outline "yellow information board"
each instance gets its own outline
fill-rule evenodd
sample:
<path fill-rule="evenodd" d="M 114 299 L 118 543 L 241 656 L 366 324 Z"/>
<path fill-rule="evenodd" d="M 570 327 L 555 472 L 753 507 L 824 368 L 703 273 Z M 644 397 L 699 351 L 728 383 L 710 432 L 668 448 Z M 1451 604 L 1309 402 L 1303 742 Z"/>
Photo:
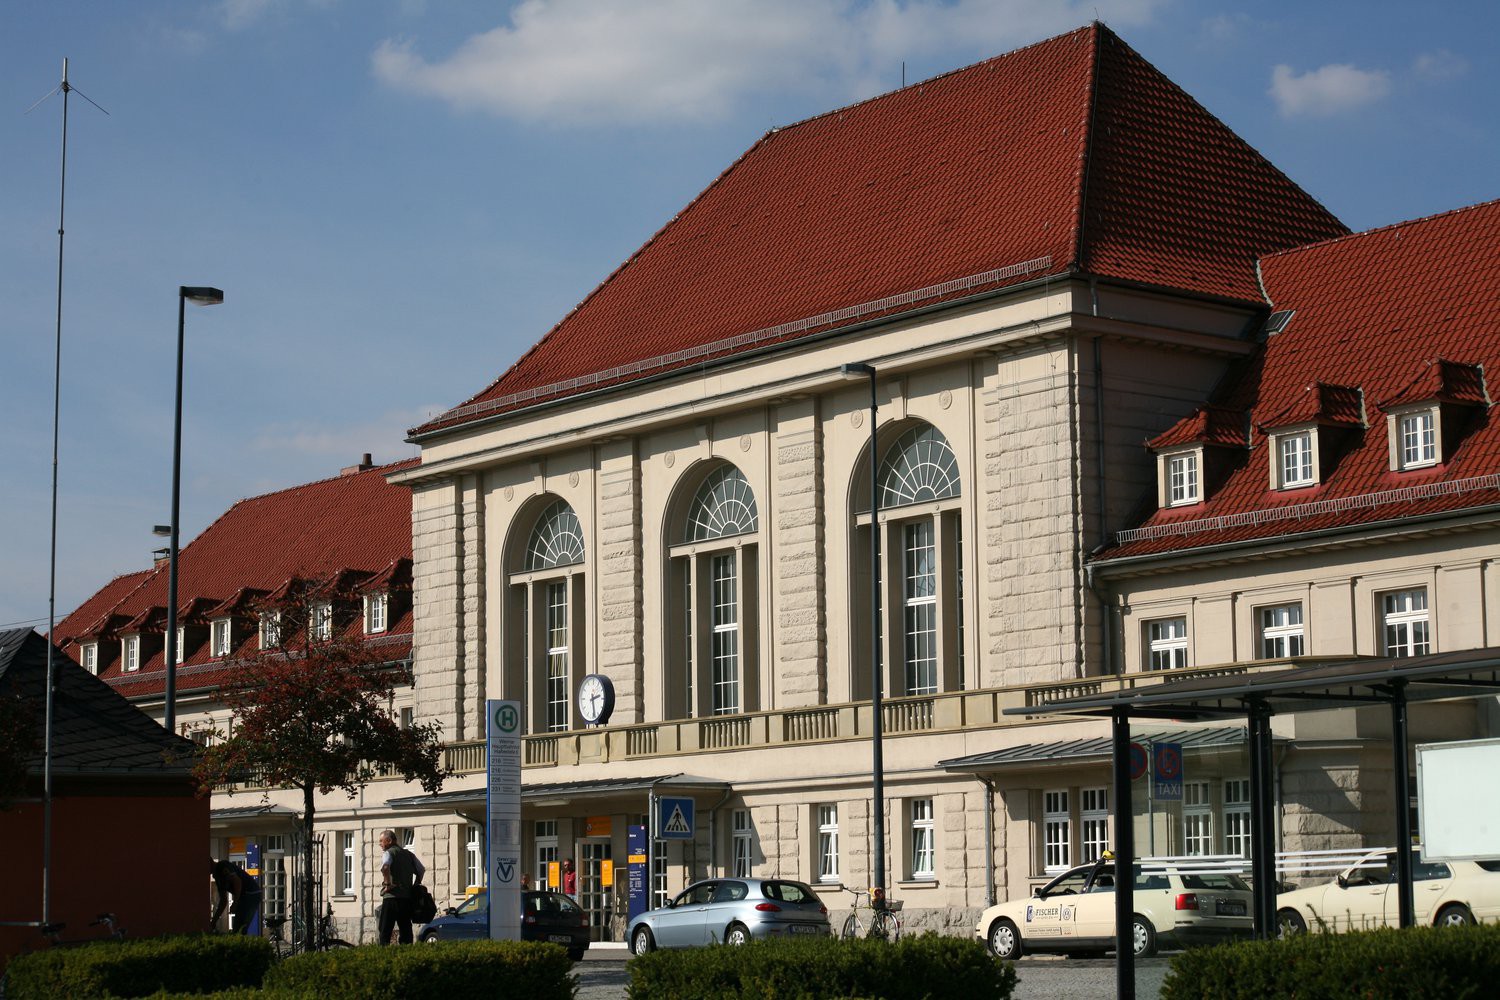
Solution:
<path fill-rule="evenodd" d="M 601 883 L 603 887 L 613 887 L 614 883 L 614 872 L 613 861 L 610 859 L 602 859 L 600 862 L 600 873 Z"/>

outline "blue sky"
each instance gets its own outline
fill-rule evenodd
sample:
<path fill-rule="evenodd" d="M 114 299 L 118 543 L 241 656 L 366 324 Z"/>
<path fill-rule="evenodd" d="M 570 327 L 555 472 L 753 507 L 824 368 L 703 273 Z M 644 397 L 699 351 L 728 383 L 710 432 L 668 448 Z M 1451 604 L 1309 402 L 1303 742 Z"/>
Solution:
<path fill-rule="evenodd" d="M 9 0 L 0 11 L 0 401 L 5 433 L 0 465 L 0 627 L 47 622 L 61 96 L 25 111 L 57 85 L 67 56 L 72 84 L 110 114 L 70 98 L 59 471 L 57 611 L 59 619 L 113 576 L 150 565 L 151 525 L 168 521 L 177 286 L 203 283 L 225 289 L 224 305 L 188 311 L 182 511 L 184 543 L 238 499 L 331 475 L 369 451 L 379 463 L 417 454 L 404 431 L 481 389 L 765 131 L 899 86 L 903 60 L 909 83 L 1078 27 L 1097 16 L 1356 230 L 1500 197 L 1500 74 L 1491 51 L 1500 13 L 1493 1 L 1426 4 L 1048 0 L 530 0 L 518 4 L 420 0 Z"/>

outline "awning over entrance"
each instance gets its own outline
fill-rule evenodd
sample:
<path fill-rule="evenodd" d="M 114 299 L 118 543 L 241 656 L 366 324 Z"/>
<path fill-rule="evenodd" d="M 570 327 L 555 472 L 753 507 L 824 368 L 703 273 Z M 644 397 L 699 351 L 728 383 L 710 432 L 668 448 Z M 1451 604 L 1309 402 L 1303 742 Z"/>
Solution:
<path fill-rule="evenodd" d="M 282 805 L 261 804 L 253 806 L 233 807 L 214 809 L 210 812 L 210 828 L 221 829 L 248 821 L 265 820 L 293 823 L 300 815 L 297 811 Z"/>
<path fill-rule="evenodd" d="M 610 779 L 523 785 L 521 797 L 523 802 L 536 806 L 554 799 L 559 806 L 577 800 L 595 800 L 622 794 L 654 790 L 689 791 L 726 791 L 731 787 L 728 782 L 678 773 L 652 777 Z M 482 810 L 486 801 L 486 788 L 479 788 L 389 799 L 386 804 L 391 808 L 412 810 L 421 809 Z"/>
<path fill-rule="evenodd" d="M 950 772 L 984 772 L 1022 766 L 1030 768 L 1051 763 L 1072 765 L 1081 763 L 1108 762 L 1112 755 L 1112 742 L 1110 737 L 1100 737 L 1048 743 L 1034 743 L 939 761 L 938 766 Z M 1245 727 L 1213 727 L 1145 732 L 1134 735 L 1137 742 L 1160 742 L 1180 744 L 1185 749 L 1205 749 L 1247 744 L 1249 730 Z"/>

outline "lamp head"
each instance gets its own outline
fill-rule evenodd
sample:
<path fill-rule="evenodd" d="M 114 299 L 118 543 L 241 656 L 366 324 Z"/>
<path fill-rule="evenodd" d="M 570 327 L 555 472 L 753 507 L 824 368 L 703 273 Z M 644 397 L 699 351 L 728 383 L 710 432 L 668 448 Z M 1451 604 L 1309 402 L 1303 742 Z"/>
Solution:
<path fill-rule="evenodd" d="M 180 286 L 180 297 L 197 305 L 203 306 L 221 304 L 224 298 L 224 292 L 217 288 L 205 286 Z"/>
<path fill-rule="evenodd" d="M 871 378 L 876 374 L 873 366 L 863 363 L 845 363 L 840 368 L 840 375 L 846 379 L 854 379 Z"/>
<path fill-rule="evenodd" d="M 170 536 L 172 530 L 170 525 L 154 525 L 152 529 L 152 534 L 156 536 L 165 537 Z"/>

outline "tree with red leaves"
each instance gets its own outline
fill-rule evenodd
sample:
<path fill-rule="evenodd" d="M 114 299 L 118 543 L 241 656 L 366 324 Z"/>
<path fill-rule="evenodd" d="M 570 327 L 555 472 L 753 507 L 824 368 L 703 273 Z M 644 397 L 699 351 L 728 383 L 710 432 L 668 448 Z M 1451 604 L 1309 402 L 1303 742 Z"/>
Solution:
<path fill-rule="evenodd" d="M 38 721 L 41 713 L 38 706 L 17 694 L 0 692 L 0 812 L 8 808 L 14 800 L 23 796 L 26 789 L 28 764 L 42 743 Z"/>
<path fill-rule="evenodd" d="M 233 714 L 233 734 L 205 748 L 195 771 L 203 795 L 217 786 L 253 778 L 266 787 L 298 788 L 303 795 L 301 911 L 304 948 L 311 950 L 315 935 L 312 872 L 316 794 L 342 790 L 351 798 L 374 778 L 396 774 L 432 793 L 444 780 L 438 723 L 401 727 L 390 705 L 395 685 L 411 681 L 405 664 L 388 661 L 380 648 L 359 636 L 357 602 L 296 585 L 274 595 L 258 609 L 271 621 L 272 646 L 240 663 L 235 682 L 221 689 L 221 697 Z"/>

